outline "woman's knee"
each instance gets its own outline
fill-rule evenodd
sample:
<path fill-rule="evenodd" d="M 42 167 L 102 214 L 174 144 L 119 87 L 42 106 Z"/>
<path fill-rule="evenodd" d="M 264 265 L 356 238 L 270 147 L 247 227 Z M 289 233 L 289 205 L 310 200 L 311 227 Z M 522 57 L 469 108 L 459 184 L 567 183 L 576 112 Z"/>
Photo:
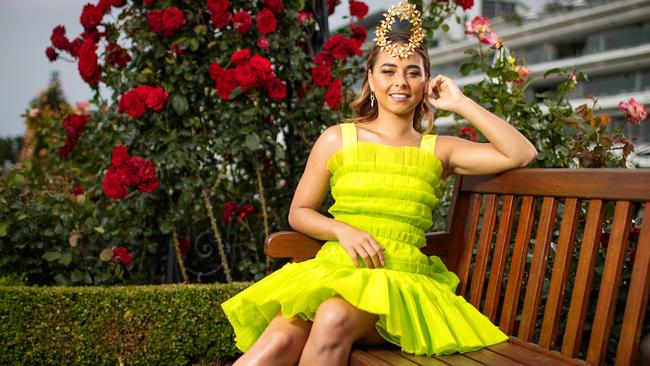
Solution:
<path fill-rule="evenodd" d="M 354 313 L 351 305 L 346 303 L 342 298 L 334 297 L 323 302 L 317 310 L 315 318 L 314 325 L 319 328 L 318 333 L 325 333 L 329 336 L 335 339 L 343 339 L 352 335 L 352 331 L 354 330 Z"/>

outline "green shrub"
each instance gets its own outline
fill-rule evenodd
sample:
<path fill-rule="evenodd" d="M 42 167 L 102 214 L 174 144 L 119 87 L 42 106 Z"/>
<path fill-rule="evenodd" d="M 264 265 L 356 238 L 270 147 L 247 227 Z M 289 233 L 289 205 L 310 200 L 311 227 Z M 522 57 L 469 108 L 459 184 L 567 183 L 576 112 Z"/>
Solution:
<path fill-rule="evenodd" d="M 0 365 L 68 364 L 146 364 L 185 365 L 189 363 L 212 361 L 232 357 L 238 352 L 234 346 L 234 334 L 219 305 L 251 284 L 240 282 L 231 284 L 93 287 L 50 287 L 0 286 Z"/>

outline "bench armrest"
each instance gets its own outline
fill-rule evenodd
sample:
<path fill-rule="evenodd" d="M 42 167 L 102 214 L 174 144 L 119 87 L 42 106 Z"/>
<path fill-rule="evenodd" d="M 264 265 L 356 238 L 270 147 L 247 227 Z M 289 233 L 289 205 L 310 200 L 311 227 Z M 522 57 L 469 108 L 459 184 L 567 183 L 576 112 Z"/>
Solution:
<path fill-rule="evenodd" d="M 266 238 L 264 246 L 264 250 L 266 255 L 273 258 L 292 258 L 294 262 L 299 262 L 313 258 L 321 247 L 325 241 L 316 239 L 299 232 L 291 231 L 282 231 L 273 233 Z"/>

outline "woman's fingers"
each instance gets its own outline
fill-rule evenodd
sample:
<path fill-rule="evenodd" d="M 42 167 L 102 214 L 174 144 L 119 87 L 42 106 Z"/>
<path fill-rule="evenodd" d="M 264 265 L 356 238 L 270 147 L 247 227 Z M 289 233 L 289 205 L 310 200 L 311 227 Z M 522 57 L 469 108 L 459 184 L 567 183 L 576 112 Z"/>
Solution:
<path fill-rule="evenodd" d="M 360 252 L 359 250 L 360 255 L 368 267 L 369 268 L 382 268 L 385 262 L 383 256 L 383 248 L 381 247 L 373 241 L 367 241 L 365 245 L 361 247 Z"/>

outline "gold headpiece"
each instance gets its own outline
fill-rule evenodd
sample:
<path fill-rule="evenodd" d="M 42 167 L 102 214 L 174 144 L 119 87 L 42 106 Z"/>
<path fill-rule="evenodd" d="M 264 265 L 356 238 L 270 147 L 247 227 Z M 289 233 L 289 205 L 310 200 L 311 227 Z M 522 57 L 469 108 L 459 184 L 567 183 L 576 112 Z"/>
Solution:
<path fill-rule="evenodd" d="M 384 15 L 385 19 L 377 26 L 374 40 L 384 51 L 388 52 L 391 56 L 403 59 L 408 58 L 421 43 L 424 36 L 422 25 L 421 12 L 417 10 L 416 6 L 405 1 L 402 1 L 396 5 L 392 5 Z M 395 17 L 399 17 L 400 21 L 408 20 L 411 24 L 411 32 L 408 44 L 399 46 L 392 43 L 387 37 L 388 32 L 390 32 L 392 24 L 395 22 Z"/>

